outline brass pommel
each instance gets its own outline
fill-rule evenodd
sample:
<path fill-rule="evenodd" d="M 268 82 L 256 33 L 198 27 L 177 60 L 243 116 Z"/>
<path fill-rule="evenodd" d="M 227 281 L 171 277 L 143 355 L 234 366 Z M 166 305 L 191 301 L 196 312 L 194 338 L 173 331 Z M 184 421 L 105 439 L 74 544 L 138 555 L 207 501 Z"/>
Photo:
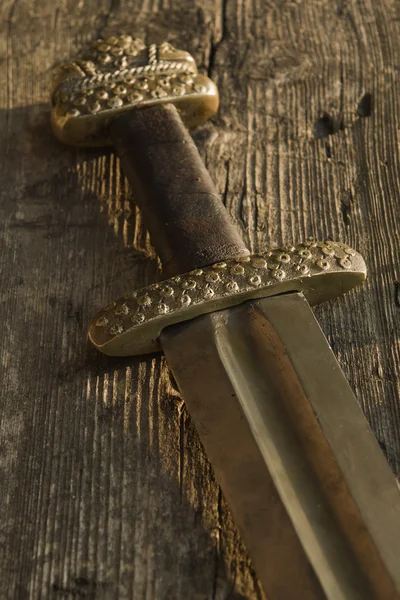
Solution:
<path fill-rule="evenodd" d="M 163 103 L 171 103 L 176 105 L 186 126 L 190 128 L 205 121 L 217 111 L 219 100 L 218 91 L 215 85 L 208 77 L 198 74 L 196 65 L 193 58 L 189 53 L 176 49 L 167 42 L 157 45 L 146 46 L 143 42 L 128 35 L 96 40 L 77 60 L 63 64 L 55 72 L 52 89 L 52 124 L 56 136 L 65 143 L 83 146 L 99 146 L 109 144 L 108 128 L 112 121 L 123 112 Z"/>

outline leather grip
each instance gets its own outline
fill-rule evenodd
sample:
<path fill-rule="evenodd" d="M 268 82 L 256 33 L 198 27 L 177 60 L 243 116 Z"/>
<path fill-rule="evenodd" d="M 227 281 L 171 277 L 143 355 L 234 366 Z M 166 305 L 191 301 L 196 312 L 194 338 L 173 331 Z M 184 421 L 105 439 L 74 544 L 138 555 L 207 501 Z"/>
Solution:
<path fill-rule="evenodd" d="M 110 127 L 110 136 L 120 158 L 124 172 L 132 185 L 136 200 L 141 211 L 153 244 L 162 262 L 164 275 L 169 277 L 238 256 L 250 254 L 239 233 L 231 221 L 189 133 L 183 123 L 174 105 L 166 104 L 129 112 L 120 116 Z"/>

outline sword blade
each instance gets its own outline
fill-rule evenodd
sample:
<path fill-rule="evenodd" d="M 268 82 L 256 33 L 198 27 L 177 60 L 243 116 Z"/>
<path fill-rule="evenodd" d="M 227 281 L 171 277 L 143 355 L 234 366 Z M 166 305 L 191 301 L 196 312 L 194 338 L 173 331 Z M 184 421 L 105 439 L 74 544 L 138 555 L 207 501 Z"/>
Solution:
<path fill-rule="evenodd" d="M 245 303 L 233 308 L 198 317 L 192 321 L 165 329 L 161 337 L 161 344 L 242 535 L 269 600 L 314 599 L 344 600 L 393 599 L 400 597 L 400 495 L 394 477 L 304 296 L 295 293 Z"/>

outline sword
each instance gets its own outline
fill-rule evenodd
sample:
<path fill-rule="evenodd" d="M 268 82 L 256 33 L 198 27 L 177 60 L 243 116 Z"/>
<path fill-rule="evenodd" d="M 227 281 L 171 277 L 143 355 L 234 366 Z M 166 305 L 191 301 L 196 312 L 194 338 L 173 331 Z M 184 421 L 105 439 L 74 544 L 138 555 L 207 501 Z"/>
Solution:
<path fill-rule="evenodd" d="M 366 266 L 358 252 L 339 242 L 306 242 L 251 255 L 225 210 L 187 129 L 207 120 L 218 108 L 218 90 L 211 80 L 198 73 L 193 57 L 167 43 L 147 45 L 127 35 L 94 42 L 81 56 L 57 69 L 52 90 L 52 121 L 54 132 L 63 142 L 81 146 L 114 145 L 135 194 L 163 268 L 164 280 L 125 294 L 98 312 L 89 328 L 89 340 L 107 355 L 128 356 L 163 351 L 201 438 L 269 600 L 388 600 L 400 599 L 400 501 L 395 480 L 310 307 L 346 292 L 366 279 Z"/>

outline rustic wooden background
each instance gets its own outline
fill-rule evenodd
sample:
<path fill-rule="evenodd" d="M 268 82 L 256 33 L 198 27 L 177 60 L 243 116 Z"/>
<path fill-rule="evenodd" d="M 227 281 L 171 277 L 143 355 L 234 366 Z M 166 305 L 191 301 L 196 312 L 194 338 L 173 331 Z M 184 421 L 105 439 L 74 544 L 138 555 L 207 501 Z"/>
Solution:
<path fill-rule="evenodd" d="M 159 42 L 165 39 L 192 52 L 203 70 L 219 84 L 222 105 L 217 116 L 193 134 L 231 215 L 254 251 L 311 237 L 343 240 L 365 254 L 370 276 L 364 288 L 316 310 L 320 321 L 395 473 L 400 471 L 400 266 L 399 152 L 400 82 L 400 1 L 384 0 L 0 0 L 0 209 L 1 277 L 0 300 L 1 426 L 0 597 L 6 600 L 59 598 L 188 600 L 260 599 L 259 585 L 205 455 L 162 357 L 116 361 L 101 356 L 86 344 L 86 329 L 93 311 L 131 286 L 139 287 L 159 277 L 159 266 L 114 155 L 65 147 L 53 138 L 49 123 L 48 86 L 51 69 L 93 38 L 122 31 Z"/>

